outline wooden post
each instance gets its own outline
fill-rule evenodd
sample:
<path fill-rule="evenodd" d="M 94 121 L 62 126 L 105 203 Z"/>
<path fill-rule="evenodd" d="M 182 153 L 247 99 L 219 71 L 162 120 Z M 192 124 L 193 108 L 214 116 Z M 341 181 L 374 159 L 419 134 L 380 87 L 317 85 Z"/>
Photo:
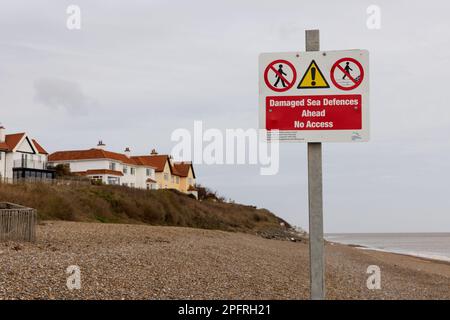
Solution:
<path fill-rule="evenodd" d="M 308 188 L 309 210 L 309 238 L 310 260 L 310 296 L 312 300 L 320 300 L 325 299 L 325 272 L 323 226 L 323 209 L 322 186 L 322 143 L 308 143 Z M 306 51 L 320 51 L 320 43 L 319 30 L 306 30 L 305 35 Z"/>

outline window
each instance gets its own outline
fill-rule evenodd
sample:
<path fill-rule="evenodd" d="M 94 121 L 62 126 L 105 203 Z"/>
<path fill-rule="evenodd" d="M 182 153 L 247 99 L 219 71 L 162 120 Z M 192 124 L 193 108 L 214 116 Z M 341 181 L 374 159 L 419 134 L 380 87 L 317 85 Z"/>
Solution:
<path fill-rule="evenodd" d="M 135 175 L 135 168 L 130 168 L 130 171 L 131 175 Z"/>
<path fill-rule="evenodd" d="M 116 185 L 121 183 L 120 182 L 119 178 L 115 177 L 108 176 L 107 178 L 108 184 L 112 185 Z"/>
<path fill-rule="evenodd" d="M 191 186 L 193 182 L 192 178 L 191 177 L 190 179 L 189 177 L 188 182 Z"/>
<path fill-rule="evenodd" d="M 147 168 L 146 170 L 146 174 L 147 176 L 151 176 L 152 174 L 152 169 Z"/>
<path fill-rule="evenodd" d="M 113 170 L 115 171 L 116 169 L 116 163 L 112 162 L 110 164 L 110 168 L 108 169 Z"/>
<path fill-rule="evenodd" d="M 128 170 L 127 166 L 123 166 L 123 173 L 126 174 L 127 174 Z"/>
<path fill-rule="evenodd" d="M 178 176 L 176 178 L 176 183 L 179 184 L 180 180 Z"/>
<path fill-rule="evenodd" d="M 174 183 L 174 176 L 171 177 L 171 182 Z"/>
<path fill-rule="evenodd" d="M 164 173 L 164 180 L 168 181 L 169 180 L 169 176 L 168 173 Z"/>
<path fill-rule="evenodd" d="M 135 184 L 134 183 L 130 183 L 130 187 L 134 188 L 135 186 Z"/>

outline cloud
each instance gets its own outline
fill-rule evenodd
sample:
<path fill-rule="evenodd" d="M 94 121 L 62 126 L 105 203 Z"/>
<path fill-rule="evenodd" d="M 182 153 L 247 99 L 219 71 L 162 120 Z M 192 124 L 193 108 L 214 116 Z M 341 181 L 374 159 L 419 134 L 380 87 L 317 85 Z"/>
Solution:
<path fill-rule="evenodd" d="M 167 152 L 173 147 L 169 134 L 176 128 L 193 129 L 193 120 L 203 120 L 205 128 L 254 128 L 258 121 L 258 53 L 304 50 L 304 29 L 317 28 L 321 29 L 321 48 L 325 50 L 357 48 L 370 50 L 370 100 L 371 142 L 362 144 L 324 144 L 324 194 L 325 230 L 329 232 L 425 231 L 448 231 L 450 199 L 443 175 L 449 167 L 450 92 L 445 71 L 450 68 L 448 33 L 450 29 L 448 14 L 450 2 L 436 0 L 432 5 L 409 1 L 407 13 L 403 1 L 376 1 L 382 11 L 381 30 L 368 30 L 366 7 L 372 2 L 351 0 L 330 3 L 324 11 L 322 3 L 287 0 L 273 1 L 136 1 L 109 0 L 107 8 L 86 0 L 77 0 L 82 12 L 82 30 L 72 31 L 66 28 L 66 2 L 43 0 L 31 1 L 17 0 L 3 2 L 0 18 L 5 28 L 0 28 L 0 80 L 0 97 L 2 122 L 37 136 L 47 149 L 86 148 L 101 137 L 112 151 L 122 151 L 124 146 L 131 146 L 136 152 L 143 153 L 154 147 Z M 197 166 L 196 171 L 200 182 L 237 201 L 269 208 L 290 222 L 304 227 L 308 225 L 307 194 L 306 146 L 295 144 L 281 144 L 280 174 L 270 177 L 259 176 L 257 167 L 221 166 Z M 31 112 L 38 107 L 40 112 Z"/>
<path fill-rule="evenodd" d="M 34 100 L 49 108 L 59 110 L 63 110 L 73 115 L 82 115 L 87 114 L 90 108 L 95 107 L 96 103 L 94 100 L 84 94 L 79 84 L 75 82 L 54 78 L 41 78 L 34 81 L 35 95 Z"/>

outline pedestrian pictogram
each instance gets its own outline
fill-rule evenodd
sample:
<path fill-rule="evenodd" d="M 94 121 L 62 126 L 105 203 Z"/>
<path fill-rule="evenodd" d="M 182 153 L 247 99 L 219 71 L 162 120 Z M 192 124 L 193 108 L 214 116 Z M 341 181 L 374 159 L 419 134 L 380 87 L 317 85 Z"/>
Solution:
<path fill-rule="evenodd" d="M 353 58 L 348 57 L 340 59 L 334 63 L 331 69 L 330 73 L 330 77 L 334 85 L 339 89 L 348 91 L 357 88 L 362 82 L 364 78 L 364 70 L 360 62 Z"/>
<path fill-rule="evenodd" d="M 283 76 L 287 76 L 287 75 L 283 70 L 283 66 L 284 65 L 280 64 L 279 65 L 278 71 L 275 77 L 278 79 L 276 81 L 274 85 L 276 88 L 277 86 L 281 79 L 281 83 L 283 88 L 287 87 L 285 83 L 284 78 Z"/>
<path fill-rule="evenodd" d="M 344 76 L 341 78 L 344 79 L 348 76 L 346 75 L 348 75 L 351 73 L 349 72 L 354 70 L 350 68 L 349 63 L 347 60 L 346 65 L 344 69 L 345 73 L 344 71 Z"/>
<path fill-rule="evenodd" d="M 281 92 L 286 91 L 292 88 L 295 83 L 297 75 L 295 68 L 292 63 L 286 60 L 275 60 L 268 65 L 265 70 L 264 75 L 264 80 L 268 88 L 272 90 L 277 92 Z"/>
<path fill-rule="evenodd" d="M 313 59 L 306 71 L 297 87 L 299 89 L 324 88 L 329 88 L 329 85 L 317 64 Z"/>

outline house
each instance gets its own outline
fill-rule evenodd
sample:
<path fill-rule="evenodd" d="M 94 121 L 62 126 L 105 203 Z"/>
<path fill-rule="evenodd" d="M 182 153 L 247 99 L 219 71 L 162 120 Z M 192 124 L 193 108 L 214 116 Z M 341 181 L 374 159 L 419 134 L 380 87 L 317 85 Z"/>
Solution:
<path fill-rule="evenodd" d="M 85 150 L 59 151 L 54 153 L 49 156 L 49 164 L 54 166 L 59 165 L 65 165 L 69 166 L 71 172 L 79 175 L 88 177 L 92 180 L 99 181 L 105 184 L 114 185 L 120 185 L 142 189 L 157 189 L 158 185 L 156 181 L 155 172 L 155 167 L 144 163 L 137 162 L 134 158 L 130 156 L 130 149 L 126 148 L 124 153 L 118 153 L 105 150 L 105 145 L 101 140 L 95 148 Z"/>
<path fill-rule="evenodd" d="M 49 156 L 49 162 L 52 166 L 61 165 L 67 165 L 72 173 L 88 177 L 92 180 L 100 181 L 104 184 L 117 185 L 121 185 L 135 188 L 148 189 L 174 189 L 187 194 L 193 194 L 197 199 L 197 191 L 195 188 L 195 173 L 191 162 L 174 162 L 170 155 L 160 155 L 153 149 L 150 155 L 130 156 L 130 149 L 126 148 L 123 154 L 105 150 L 105 145 L 100 141 L 96 148 L 86 150 L 60 151 L 54 153 Z"/>
<path fill-rule="evenodd" d="M 151 155 L 139 156 L 135 156 L 131 158 L 142 165 L 147 165 L 155 167 L 155 178 L 159 188 L 162 189 L 174 188 L 171 182 L 172 173 L 173 173 L 171 164 L 170 163 L 170 159 L 168 155 L 158 155 L 153 149 Z"/>
<path fill-rule="evenodd" d="M 172 162 L 173 172 L 174 177 L 175 175 L 175 180 L 177 184 L 178 190 L 185 193 L 189 193 L 196 194 L 195 183 L 195 175 L 192 163 L 190 162 Z"/>
<path fill-rule="evenodd" d="M 156 181 L 160 189 L 175 189 L 183 193 L 192 194 L 197 198 L 197 191 L 195 188 L 195 173 L 191 162 L 174 162 L 170 155 L 159 155 L 154 148 L 150 154 L 151 155 L 137 156 L 131 157 L 139 163 L 149 165 L 155 167 L 156 177 Z"/>
<path fill-rule="evenodd" d="M 0 181 L 12 182 L 24 180 L 47 180 L 55 178 L 55 171 L 47 168 L 47 162 L 48 154 L 45 150 L 36 140 L 31 138 L 25 133 L 5 134 L 5 128 L 0 125 Z"/>

